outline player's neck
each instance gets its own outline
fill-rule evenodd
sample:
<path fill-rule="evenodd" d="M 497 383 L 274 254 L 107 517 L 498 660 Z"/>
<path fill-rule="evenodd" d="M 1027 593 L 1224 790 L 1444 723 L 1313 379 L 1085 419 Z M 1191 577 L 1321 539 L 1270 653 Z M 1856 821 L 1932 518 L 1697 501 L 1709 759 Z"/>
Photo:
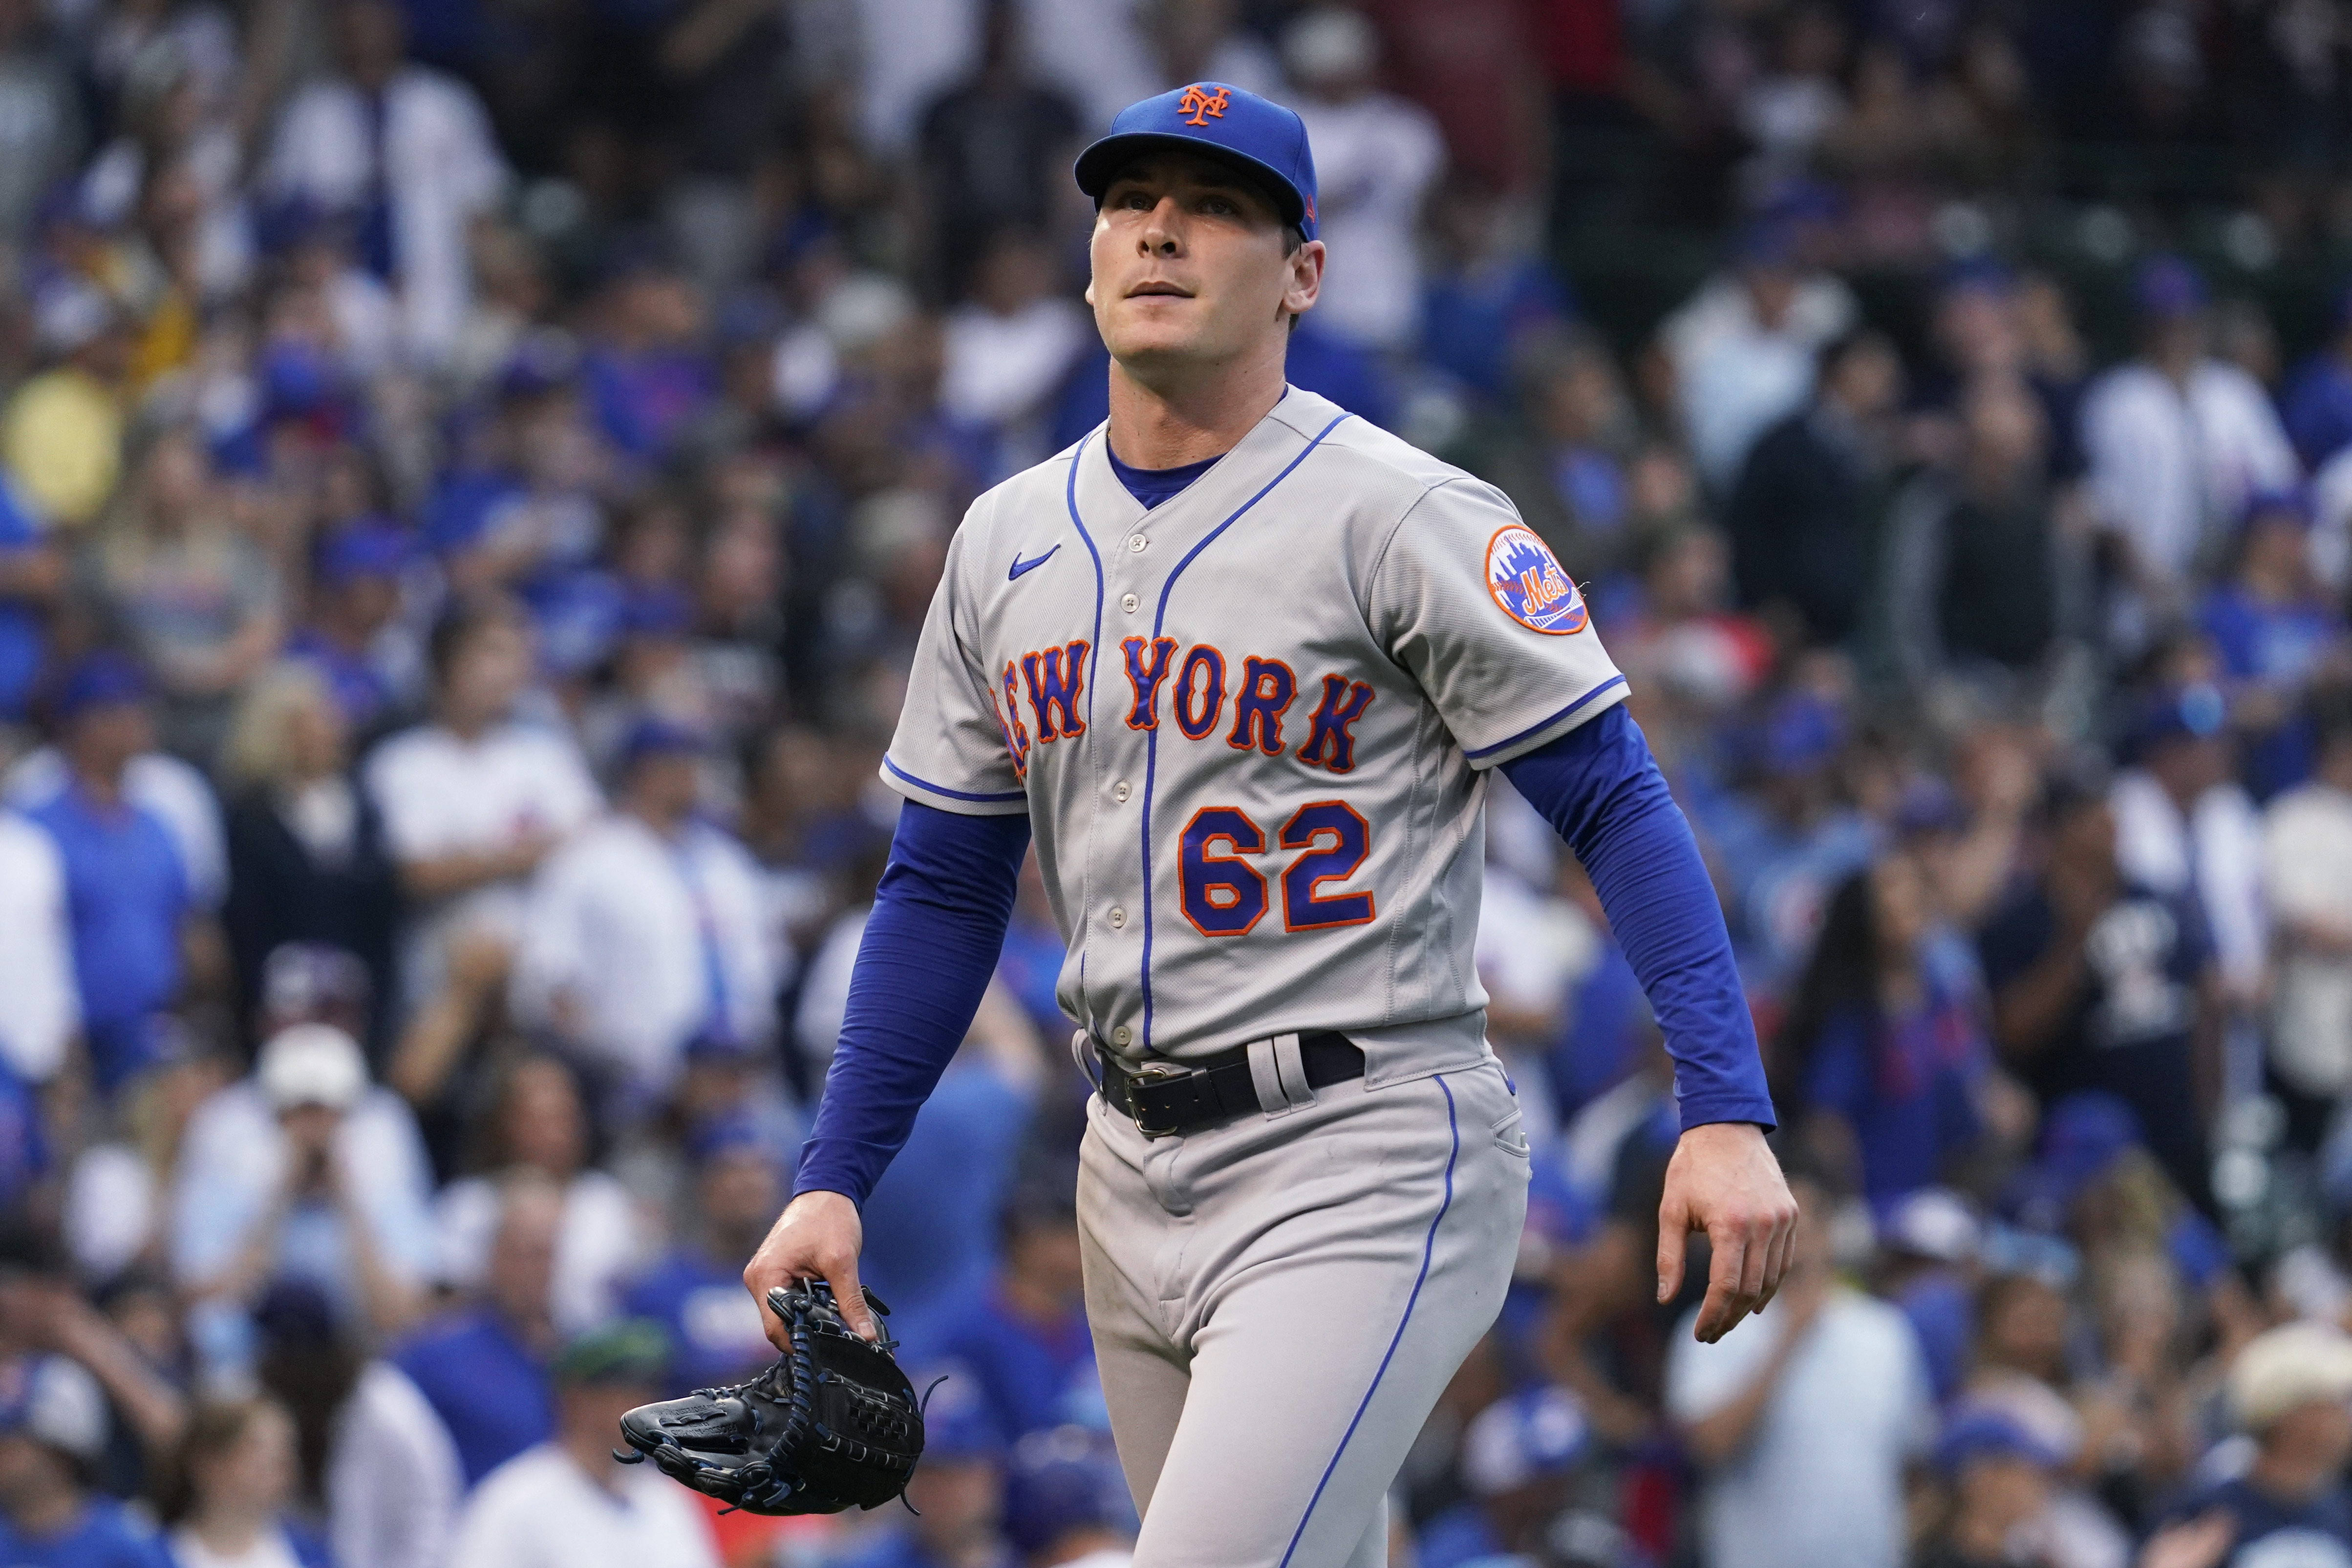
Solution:
<path fill-rule="evenodd" d="M 1255 363 L 1193 366 L 1162 374 L 1157 366 L 1140 374 L 1116 361 L 1110 365 L 1108 437 L 1111 451 L 1129 467 L 1150 469 L 1174 468 L 1214 458 L 1232 449 L 1280 401 L 1285 390 L 1284 356 L 1280 350 Z"/>

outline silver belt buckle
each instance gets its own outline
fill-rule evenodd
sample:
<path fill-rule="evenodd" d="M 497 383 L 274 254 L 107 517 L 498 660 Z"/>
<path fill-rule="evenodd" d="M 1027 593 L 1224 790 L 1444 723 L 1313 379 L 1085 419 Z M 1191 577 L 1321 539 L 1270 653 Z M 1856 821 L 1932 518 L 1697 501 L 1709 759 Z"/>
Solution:
<path fill-rule="evenodd" d="M 1144 1081 L 1160 1081 L 1188 1076 L 1190 1070 L 1168 1063 L 1151 1062 L 1127 1075 L 1131 1083 Z M 1132 1087 L 1130 1087 L 1130 1118 L 1143 1135 L 1150 1139 L 1172 1135 L 1178 1131 L 1176 1127 L 1155 1128 L 1145 1121 Z"/>

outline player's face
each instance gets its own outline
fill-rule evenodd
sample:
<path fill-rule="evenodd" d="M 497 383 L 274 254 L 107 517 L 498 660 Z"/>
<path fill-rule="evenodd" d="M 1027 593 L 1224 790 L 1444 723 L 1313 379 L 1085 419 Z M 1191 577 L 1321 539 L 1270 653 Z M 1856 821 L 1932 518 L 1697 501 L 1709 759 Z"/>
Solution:
<path fill-rule="evenodd" d="M 1091 280 L 1086 294 L 1106 344 L 1121 365 L 1148 374 L 1154 367 L 1234 363 L 1265 353 L 1287 331 L 1287 317 L 1312 306 L 1319 282 L 1324 248 L 1315 240 L 1286 254 L 1283 219 L 1267 196 L 1245 179 L 1211 160 L 1179 153 L 1139 158 L 1105 190 L 1091 243 Z"/>

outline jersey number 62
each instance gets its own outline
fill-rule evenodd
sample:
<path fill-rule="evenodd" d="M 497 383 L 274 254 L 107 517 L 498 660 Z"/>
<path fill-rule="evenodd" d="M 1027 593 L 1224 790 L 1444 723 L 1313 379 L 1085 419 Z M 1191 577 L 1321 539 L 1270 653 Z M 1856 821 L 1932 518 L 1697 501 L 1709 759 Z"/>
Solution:
<path fill-rule="evenodd" d="M 1351 806 L 1335 799 L 1302 805 L 1279 829 L 1276 838 L 1280 851 L 1297 852 L 1279 872 L 1285 931 L 1298 932 L 1367 923 L 1374 918 L 1374 896 L 1367 890 L 1324 894 L 1324 884 L 1347 880 L 1362 864 L 1370 852 L 1370 825 Z M 1266 835 L 1245 811 L 1218 805 L 1197 811 L 1180 837 L 1181 903 L 1185 919 L 1204 937 L 1236 937 L 1248 933 L 1266 913 L 1270 901 L 1267 879 L 1249 860 L 1267 854 Z"/>

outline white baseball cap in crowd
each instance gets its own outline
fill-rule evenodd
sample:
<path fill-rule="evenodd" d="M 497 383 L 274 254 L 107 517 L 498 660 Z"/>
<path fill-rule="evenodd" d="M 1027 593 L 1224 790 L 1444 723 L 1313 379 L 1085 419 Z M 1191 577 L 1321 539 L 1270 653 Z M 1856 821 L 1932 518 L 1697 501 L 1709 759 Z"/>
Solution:
<path fill-rule="evenodd" d="M 362 1049 L 348 1033 L 329 1024 L 307 1023 L 288 1026 L 270 1037 L 261 1048 L 254 1072 L 258 1089 L 273 1110 L 285 1111 L 307 1105 L 321 1105 L 340 1110 L 350 1110 L 366 1090 L 370 1079 Z"/>
<path fill-rule="evenodd" d="M 108 1426 L 105 1399 L 93 1376 L 79 1364 L 58 1355 L 44 1355 L 20 1364 L 16 1384 L 0 1401 L 0 1433 L 17 1432 L 87 1462 L 96 1460 L 105 1448 Z"/>
<path fill-rule="evenodd" d="M 2294 1409 L 2313 1402 L 2352 1400 L 2352 1336 L 2331 1325 L 2301 1321 L 2269 1330 L 2251 1341 L 2241 1352 L 2227 1378 L 2231 1410 L 2244 1429 L 2258 1434 Z"/>

